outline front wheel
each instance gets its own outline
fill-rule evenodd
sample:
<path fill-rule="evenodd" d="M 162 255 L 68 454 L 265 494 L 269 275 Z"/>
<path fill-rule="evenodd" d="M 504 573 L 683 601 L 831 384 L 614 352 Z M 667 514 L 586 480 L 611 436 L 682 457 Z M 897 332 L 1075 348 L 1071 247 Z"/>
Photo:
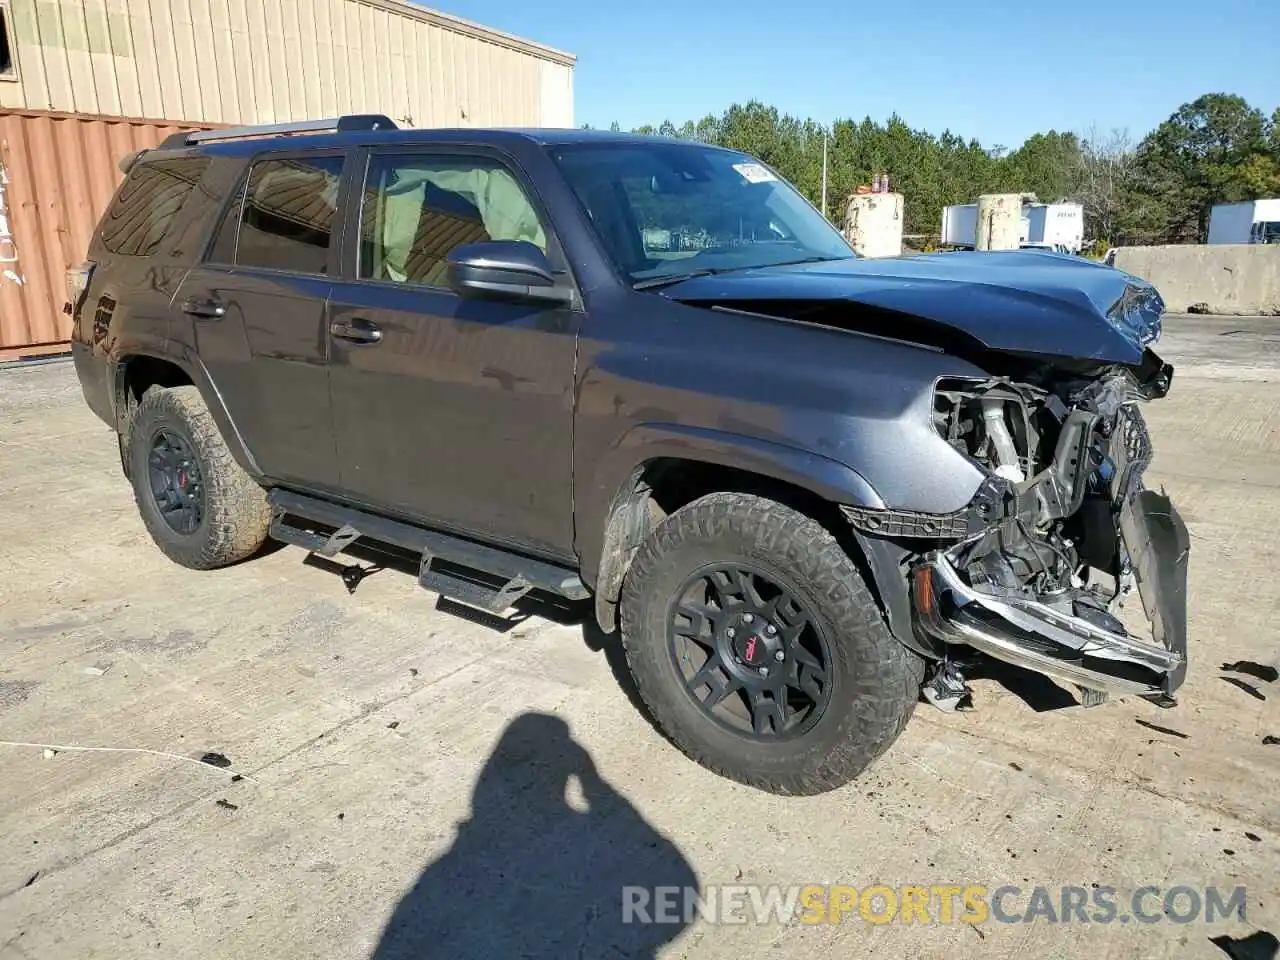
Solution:
<path fill-rule="evenodd" d="M 640 549 L 624 582 L 621 604 L 623 645 L 638 691 L 660 729 L 691 758 L 723 776 L 778 794 L 814 794 L 834 789 L 854 778 L 894 741 L 918 699 L 924 663 L 891 635 L 855 564 L 821 523 L 777 502 L 746 494 L 717 493 L 699 499 L 669 516 Z"/>

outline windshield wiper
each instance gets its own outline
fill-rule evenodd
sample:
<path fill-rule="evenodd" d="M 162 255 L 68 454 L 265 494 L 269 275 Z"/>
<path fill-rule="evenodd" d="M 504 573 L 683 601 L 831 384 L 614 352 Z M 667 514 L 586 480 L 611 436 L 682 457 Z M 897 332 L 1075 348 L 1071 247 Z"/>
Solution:
<path fill-rule="evenodd" d="M 799 259 L 774 263 L 754 264 L 732 267 L 704 268 L 684 273 L 661 275 L 639 280 L 632 285 L 633 289 L 638 291 L 676 284 L 691 279 L 736 271 L 743 271 L 802 264 L 834 261 L 848 258 L 820 256 L 810 256 Z"/>
<path fill-rule="evenodd" d="M 640 291 L 678 283 L 691 279 L 713 275 L 723 271 L 723 269 L 706 268 L 679 274 L 668 274 L 642 279 L 632 284 L 633 290 Z"/>
<path fill-rule="evenodd" d="M 794 260 L 762 265 L 769 267 L 774 267 L 814 263 L 825 262 L 833 262 L 853 258 L 821 256 L 814 255 Z"/>

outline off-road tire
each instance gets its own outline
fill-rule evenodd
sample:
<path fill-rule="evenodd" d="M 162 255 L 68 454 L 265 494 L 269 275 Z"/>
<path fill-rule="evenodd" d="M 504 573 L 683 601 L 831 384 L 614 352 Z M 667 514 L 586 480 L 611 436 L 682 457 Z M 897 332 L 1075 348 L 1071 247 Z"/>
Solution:
<path fill-rule="evenodd" d="M 777 794 L 806 795 L 830 791 L 849 782 L 888 748 L 902 731 L 918 699 L 925 664 L 892 636 L 856 565 L 824 526 L 791 508 L 762 497 L 736 493 L 714 493 L 693 502 L 666 518 L 638 551 L 624 581 L 621 599 L 622 644 L 638 691 L 658 728 L 690 758 L 722 776 Z M 670 652 L 668 632 L 671 604 L 685 579 L 708 563 L 746 562 L 791 586 L 829 638 L 835 683 L 828 704 L 814 727 L 793 739 L 770 742 L 750 739 L 716 723 L 689 694 Z"/>
<path fill-rule="evenodd" d="M 155 387 L 148 389 L 131 419 L 127 444 L 129 473 L 140 515 L 152 539 L 164 554 L 183 567 L 201 570 L 214 569 L 235 563 L 257 553 L 266 539 L 272 516 L 265 492 L 234 460 L 196 387 L 182 386 L 169 388 Z M 205 499 L 203 517 L 194 532 L 188 535 L 173 530 L 161 515 L 150 489 L 148 462 L 152 436 L 161 428 L 179 435 L 195 455 L 202 479 Z"/>

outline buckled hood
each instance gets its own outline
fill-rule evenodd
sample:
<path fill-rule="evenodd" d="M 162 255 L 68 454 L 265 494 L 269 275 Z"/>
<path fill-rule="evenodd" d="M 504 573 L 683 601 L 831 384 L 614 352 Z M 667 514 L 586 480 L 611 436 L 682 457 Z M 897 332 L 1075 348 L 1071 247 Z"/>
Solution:
<path fill-rule="evenodd" d="M 887 259 L 853 259 L 752 269 L 692 278 L 663 289 L 662 294 L 684 303 L 766 311 L 764 304 L 847 301 L 898 314 L 914 316 L 962 332 L 992 350 L 1138 365 L 1147 345 L 1158 339 L 1164 305 L 1157 291 L 1145 281 L 1112 268 L 1076 257 L 1033 251 L 946 253 Z"/>

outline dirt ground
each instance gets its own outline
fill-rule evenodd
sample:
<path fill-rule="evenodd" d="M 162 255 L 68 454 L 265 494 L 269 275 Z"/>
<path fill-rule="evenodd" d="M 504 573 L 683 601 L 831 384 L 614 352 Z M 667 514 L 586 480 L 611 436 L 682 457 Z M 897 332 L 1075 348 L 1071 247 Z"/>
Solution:
<path fill-rule="evenodd" d="M 975 711 L 949 716 L 922 705 L 898 743 L 856 784 L 819 798 L 779 799 L 719 779 L 680 756 L 640 716 L 611 666 L 611 642 L 579 625 L 533 615 L 506 632 L 454 615 L 396 570 L 370 575 L 354 594 L 291 547 L 224 571 L 196 574 L 169 564 L 145 536 L 108 431 L 84 407 L 71 365 L 63 363 L 0 371 L 0 741 L 159 752 L 89 752 L 0 745 L 0 958 L 573 957 L 1171 957 L 1226 957 L 1210 938 L 1280 930 L 1280 742 L 1280 683 L 1221 668 L 1239 660 L 1275 666 L 1280 658 L 1280 319 L 1169 318 L 1162 353 L 1179 367 L 1170 397 L 1147 408 L 1158 452 L 1148 483 L 1166 485 L 1192 529 L 1190 676 L 1173 711 L 1126 699 L 1086 710 L 1058 688 L 1009 676 L 975 681 Z M 1178 923 L 1150 899 L 1157 922 L 983 923 L 868 923 L 854 910 L 838 924 L 723 923 L 622 924 L 623 886 L 847 884 L 859 890 L 874 884 L 1019 886 L 1004 914 L 1022 914 L 1033 886 L 1116 887 L 1122 915 L 1139 887 L 1247 888 L 1246 918 Z M 190 761 L 209 751 L 226 755 L 227 769 Z"/>

